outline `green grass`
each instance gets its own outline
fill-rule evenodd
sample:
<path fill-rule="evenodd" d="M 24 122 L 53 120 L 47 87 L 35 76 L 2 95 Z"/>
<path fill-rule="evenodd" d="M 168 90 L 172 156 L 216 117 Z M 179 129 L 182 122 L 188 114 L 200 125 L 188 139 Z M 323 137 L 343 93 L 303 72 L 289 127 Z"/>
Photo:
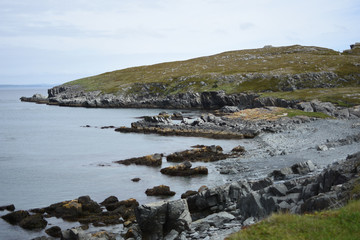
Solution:
<path fill-rule="evenodd" d="M 146 66 L 136 67 L 115 71 L 81 79 L 66 83 L 70 85 L 79 85 L 84 89 L 88 91 L 100 90 L 104 93 L 123 93 L 128 94 L 141 93 L 145 84 L 151 84 L 150 92 L 164 95 L 190 91 L 199 92 L 217 90 L 223 90 L 229 93 L 234 93 L 252 91 L 252 92 L 279 91 L 279 82 L 286 80 L 288 74 L 299 74 L 313 72 L 332 72 L 337 74 L 346 81 L 339 83 L 342 87 L 359 85 L 360 76 L 360 56 L 344 54 L 325 48 L 294 45 L 295 46 L 264 48 L 225 52 L 220 54 L 192 59 L 184 61 L 170 62 Z M 161 83 L 162 89 L 156 86 Z M 312 83 L 308 83 L 310 87 Z"/>
<path fill-rule="evenodd" d="M 317 99 L 324 102 L 331 102 L 338 105 L 347 107 L 356 105 L 360 105 L 360 87 L 358 86 L 356 87 L 332 88 L 317 88 L 297 90 L 289 92 L 271 92 L 261 93 L 261 97 L 269 97 L 280 98 L 290 100 L 296 99 L 306 101 L 310 101 L 314 99 Z"/>
<path fill-rule="evenodd" d="M 226 239 L 233 240 L 259 240 L 263 239 L 270 240 L 294 240 L 299 239 L 303 240 L 307 239 L 312 240 L 337 240 L 351 240 L 360 239 L 360 201 L 353 201 L 346 206 L 338 210 L 325 211 L 319 213 L 300 215 L 284 214 L 275 214 L 270 217 L 269 218 L 242 230 L 238 233 L 232 235 Z"/>

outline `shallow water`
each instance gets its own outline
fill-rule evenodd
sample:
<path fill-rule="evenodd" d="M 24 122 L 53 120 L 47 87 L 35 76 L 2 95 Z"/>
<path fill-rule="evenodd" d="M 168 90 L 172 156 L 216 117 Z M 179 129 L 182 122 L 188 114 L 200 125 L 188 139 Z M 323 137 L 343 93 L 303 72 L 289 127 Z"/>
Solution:
<path fill-rule="evenodd" d="M 128 126 L 140 116 L 157 114 L 163 110 L 155 109 L 96 109 L 76 108 L 52 106 L 21 102 L 18 100 L 22 96 L 31 96 L 35 93 L 46 95 L 46 89 L 0 89 L 0 206 L 14 203 L 17 210 L 44 207 L 56 202 L 74 199 L 83 195 L 88 195 L 94 200 L 101 203 L 107 196 L 115 195 L 121 200 L 131 198 L 135 198 L 141 203 L 157 201 L 157 197 L 147 197 L 144 192 L 148 188 L 162 184 L 169 185 L 171 189 L 177 193 L 173 199 L 180 198 L 181 194 L 189 189 L 196 190 L 202 185 L 213 186 L 225 183 L 225 178 L 217 173 L 215 167 L 211 164 L 200 163 L 195 165 L 205 165 L 209 167 L 209 175 L 202 177 L 170 177 L 163 175 L 159 172 L 160 168 L 137 166 L 125 166 L 112 163 L 113 161 L 155 153 L 169 153 L 187 149 L 196 144 L 210 145 L 214 144 L 222 146 L 225 151 L 229 151 L 235 146 L 239 145 L 244 140 L 216 140 L 203 138 L 181 137 L 169 137 L 154 135 L 132 134 L 125 134 L 116 132 L 112 129 L 100 129 L 101 126 Z M 19 234 L 24 231 L 15 226 L 11 226 L 0 219 L 0 239 L 11 239 L 15 230 Z M 142 179 L 139 183 L 135 183 L 130 180 L 137 176 Z M 162 167 L 169 166 L 164 159 Z M 85 125 L 90 125 L 90 128 L 84 128 Z"/>

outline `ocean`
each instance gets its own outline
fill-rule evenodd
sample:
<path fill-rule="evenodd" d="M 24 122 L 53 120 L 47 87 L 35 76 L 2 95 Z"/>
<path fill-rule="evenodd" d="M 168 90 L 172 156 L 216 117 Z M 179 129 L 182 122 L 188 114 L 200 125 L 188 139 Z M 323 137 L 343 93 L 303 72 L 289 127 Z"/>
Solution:
<path fill-rule="evenodd" d="M 157 109 L 99 109 L 63 107 L 23 102 L 18 99 L 22 96 L 31 96 L 35 93 L 47 94 L 47 88 L 0 88 L 0 206 L 14 204 L 17 210 L 24 210 L 49 206 L 50 204 L 66 200 L 71 200 L 84 195 L 89 195 L 93 200 L 100 202 L 112 195 L 116 196 L 120 200 L 131 198 L 137 199 L 141 204 L 161 200 L 156 197 L 147 197 L 145 193 L 146 189 L 162 184 L 170 186 L 171 190 L 176 192 L 175 196 L 167 199 L 179 199 L 182 193 L 188 190 L 196 190 L 203 185 L 210 187 L 225 183 L 226 179 L 216 171 L 215 166 L 210 163 L 194 163 L 193 166 L 203 165 L 209 167 L 209 175 L 198 177 L 171 177 L 160 174 L 160 167 L 126 166 L 113 163 L 113 161 L 142 156 L 155 153 L 162 153 L 166 154 L 187 149 L 196 144 L 213 145 L 221 145 L 225 151 L 229 151 L 234 147 L 241 144 L 243 140 L 219 140 L 189 137 L 175 137 L 114 132 L 114 129 L 101 129 L 102 126 L 128 126 L 142 116 L 153 115 L 165 110 Z M 16 226 L 11 226 L 0 218 L 0 239 L 27 239 L 31 237 L 38 236 L 39 232 L 26 231 Z M 171 166 L 164 158 L 162 167 Z M 140 182 L 132 182 L 131 179 L 137 177 L 141 178 Z M 0 212 L 1 216 L 7 212 Z M 200 113 L 193 110 L 194 114 Z"/>

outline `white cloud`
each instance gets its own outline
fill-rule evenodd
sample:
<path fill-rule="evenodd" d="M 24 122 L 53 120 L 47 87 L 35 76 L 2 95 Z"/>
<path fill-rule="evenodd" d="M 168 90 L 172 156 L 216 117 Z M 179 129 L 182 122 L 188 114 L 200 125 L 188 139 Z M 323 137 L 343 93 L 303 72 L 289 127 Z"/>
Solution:
<path fill-rule="evenodd" d="M 296 1 L 274 0 L 256 0 L 252 1 L 236 0 L 200 0 L 196 1 L 184 0 L 157 0 L 153 1 L 139 0 L 89 0 L 39 0 L 35 1 L 19 0 L 1 0 L 0 5 L 0 46 L 4 48 L 42 50 L 55 54 L 66 53 L 70 56 L 84 56 L 84 64 L 88 53 L 100 56 L 119 56 L 118 61 L 123 63 L 127 60 L 120 57 L 125 55 L 148 56 L 143 58 L 139 57 L 135 65 L 148 64 L 151 59 L 157 62 L 172 59 L 177 60 L 185 56 L 200 56 L 230 50 L 261 47 L 266 44 L 281 45 L 301 44 L 306 45 L 317 45 L 342 50 L 352 43 L 360 40 L 360 33 L 357 29 L 357 24 L 360 20 L 360 3 L 355 0 L 311 0 Z M 7 56 L 3 55 L 0 59 L 0 69 L 15 69 L 26 71 L 26 61 L 20 66 L 10 66 L 6 61 Z M 103 72 L 104 66 L 98 68 L 98 73 Z M 75 65 L 69 58 L 68 65 Z M 23 58 L 30 58 L 25 53 Z M 163 60 L 160 56 L 167 56 Z M 43 65 L 38 67 L 39 72 Z"/>

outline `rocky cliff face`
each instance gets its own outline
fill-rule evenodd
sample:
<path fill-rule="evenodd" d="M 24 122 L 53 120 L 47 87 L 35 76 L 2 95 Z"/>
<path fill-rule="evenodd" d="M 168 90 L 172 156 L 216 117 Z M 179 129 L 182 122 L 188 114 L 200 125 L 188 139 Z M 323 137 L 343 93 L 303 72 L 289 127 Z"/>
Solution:
<path fill-rule="evenodd" d="M 349 109 L 337 107 L 330 103 L 323 103 L 318 101 L 304 102 L 297 100 L 287 100 L 269 97 L 260 97 L 260 95 L 255 93 L 247 93 L 227 94 L 223 91 L 197 92 L 189 92 L 170 95 L 151 94 L 150 92 L 144 91 L 142 93 L 130 94 L 121 94 L 117 95 L 111 94 L 103 94 L 99 91 L 88 92 L 83 90 L 80 86 L 74 86 L 62 85 L 48 90 L 48 96 L 47 103 L 53 105 L 77 107 L 108 108 L 152 108 L 175 109 L 203 109 L 212 110 L 219 109 L 226 106 L 235 106 L 240 109 L 270 106 L 298 109 L 308 112 L 322 112 L 331 116 L 347 118 L 351 116 L 360 116 L 359 109 L 351 108 Z M 43 99 L 40 103 L 44 103 Z"/>

